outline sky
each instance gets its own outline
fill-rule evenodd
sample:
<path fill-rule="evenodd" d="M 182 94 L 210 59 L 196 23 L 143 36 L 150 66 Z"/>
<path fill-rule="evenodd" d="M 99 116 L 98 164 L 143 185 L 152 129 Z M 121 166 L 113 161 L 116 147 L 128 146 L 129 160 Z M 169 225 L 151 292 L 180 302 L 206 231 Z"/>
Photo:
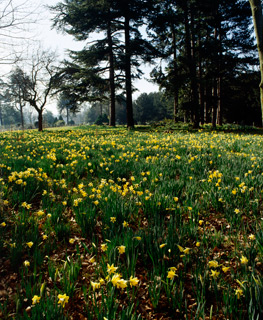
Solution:
<path fill-rule="evenodd" d="M 52 15 L 48 8 L 46 6 L 56 5 L 60 0 L 32 0 L 32 5 L 36 7 L 36 12 L 41 12 L 37 19 L 36 23 L 29 25 L 30 32 L 33 34 L 33 38 L 41 42 L 41 46 L 45 49 L 49 49 L 53 51 L 56 51 L 61 60 L 66 57 L 66 53 L 67 49 L 75 50 L 79 50 L 83 48 L 84 42 L 74 41 L 72 36 L 59 33 L 55 30 L 51 30 L 52 23 L 51 19 Z M 134 99 L 143 92 L 150 93 L 148 92 L 158 91 L 158 86 L 151 83 L 146 80 L 149 75 L 151 68 L 150 66 L 143 66 L 142 69 L 145 73 L 142 78 L 142 79 L 134 81 L 133 85 L 139 90 L 133 94 Z M 52 101 L 46 108 L 56 113 L 56 104 Z M 13 0 L 16 4 L 31 0 Z"/>

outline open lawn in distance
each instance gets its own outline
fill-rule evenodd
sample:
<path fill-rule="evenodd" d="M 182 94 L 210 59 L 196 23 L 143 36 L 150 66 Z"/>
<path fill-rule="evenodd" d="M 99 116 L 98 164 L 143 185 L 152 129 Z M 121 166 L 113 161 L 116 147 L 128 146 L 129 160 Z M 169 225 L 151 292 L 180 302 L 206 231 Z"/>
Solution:
<path fill-rule="evenodd" d="M 100 320 L 175 319 L 262 319 L 263 301 L 262 259 L 263 255 L 263 207 L 262 203 L 263 187 L 263 138 L 260 134 L 230 133 L 202 130 L 196 132 L 153 130 L 128 130 L 124 127 L 116 128 L 84 126 L 65 130 L 6 132 L 0 134 L 0 319 L 96 319 Z"/>

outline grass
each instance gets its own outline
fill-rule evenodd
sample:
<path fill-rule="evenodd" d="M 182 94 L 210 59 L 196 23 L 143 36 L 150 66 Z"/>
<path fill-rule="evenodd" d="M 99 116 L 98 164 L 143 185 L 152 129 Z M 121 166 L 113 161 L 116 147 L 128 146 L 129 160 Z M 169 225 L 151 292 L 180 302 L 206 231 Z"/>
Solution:
<path fill-rule="evenodd" d="M 141 128 L 130 131 L 122 127 L 115 128 L 82 126 L 60 130 L 10 132 L 0 133 L 0 268 L 1 276 L 0 319 L 44 319 L 94 319 L 258 319 L 262 319 L 263 309 L 262 259 L 263 251 L 262 212 L 263 159 L 262 155 L 263 139 L 257 134 L 204 130 L 194 131 Z"/>

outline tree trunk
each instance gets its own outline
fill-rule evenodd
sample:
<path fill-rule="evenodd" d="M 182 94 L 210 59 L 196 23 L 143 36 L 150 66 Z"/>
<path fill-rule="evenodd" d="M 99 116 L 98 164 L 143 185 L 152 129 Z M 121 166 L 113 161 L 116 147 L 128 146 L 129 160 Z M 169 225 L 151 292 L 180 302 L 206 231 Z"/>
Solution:
<path fill-rule="evenodd" d="M 197 83 L 196 68 L 195 49 L 195 45 L 194 36 L 195 38 L 194 29 L 194 22 L 193 11 L 191 7 L 189 12 L 188 4 L 187 0 L 185 4 L 184 16 L 186 44 L 187 55 L 189 63 L 189 68 L 191 88 L 191 96 L 192 112 L 192 117 L 194 125 L 195 128 L 199 127 L 200 116 L 199 109 L 198 92 Z M 190 24 L 188 16 L 190 13 Z"/>
<path fill-rule="evenodd" d="M 217 103 L 218 105 L 217 96 L 217 81 L 215 80 L 214 86 L 212 88 L 212 127 L 215 128 L 216 128 L 217 116 Z"/>
<path fill-rule="evenodd" d="M 114 63 L 113 48 L 113 44 L 111 30 L 111 26 L 109 21 L 108 27 L 107 34 L 109 49 L 109 73 L 110 93 L 110 100 L 109 119 L 109 125 L 111 126 L 115 126 L 115 88 L 114 69 Z"/>
<path fill-rule="evenodd" d="M 69 109 L 70 108 L 66 107 L 66 113 L 67 125 L 69 125 Z"/>
<path fill-rule="evenodd" d="M 125 75 L 126 95 L 126 102 L 127 122 L 127 127 L 129 128 L 133 128 L 134 126 L 133 112 L 132 97 L 132 89 L 131 72 L 131 68 L 130 37 L 130 27 L 129 18 L 125 17 L 124 27 L 125 29 Z"/>
<path fill-rule="evenodd" d="M 261 0 L 249 0 L 252 13 L 254 27 L 257 43 L 258 52 L 259 56 L 260 69 L 261 77 L 261 81 L 259 85 L 260 91 L 261 111 L 261 122 L 263 126 L 263 18 Z"/>
<path fill-rule="evenodd" d="M 38 131 L 43 131 L 43 110 L 39 110 L 38 113 Z"/>
<path fill-rule="evenodd" d="M 24 122 L 23 111 L 23 107 L 20 103 L 20 114 L 21 122 L 22 130 L 24 130 Z"/>
<path fill-rule="evenodd" d="M 178 99 L 178 86 L 177 81 L 178 81 L 177 62 L 177 55 L 176 48 L 177 50 L 176 43 L 176 36 L 175 31 L 173 25 L 172 28 L 172 38 L 173 56 L 173 61 L 174 75 L 173 82 L 174 92 L 174 108 L 173 112 L 174 116 L 174 122 L 177 122 L 177 117 Z"/>
<path fill-rule="evenodd" d="M 2 107 L 0 104 L 0 125 L 3 126 L 3 122 L 2 113 Z"/>

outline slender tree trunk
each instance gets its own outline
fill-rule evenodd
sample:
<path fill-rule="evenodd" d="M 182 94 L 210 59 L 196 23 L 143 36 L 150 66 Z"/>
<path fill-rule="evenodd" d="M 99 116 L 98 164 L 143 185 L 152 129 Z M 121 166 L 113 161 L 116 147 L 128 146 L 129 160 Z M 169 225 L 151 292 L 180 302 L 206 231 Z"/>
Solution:
<path fill-rule="evenodd" d="M 3 126 L 3 122 L 2 111 L 2 107 L 0 104 L 0 125 Z"/>
<path fill-rule="evenodd" d="M 189 13 L 188 2 L 186 0 L 184 13 L 185 23 L 186 47 L 189 64 L 189 69 L 191 86 L 192 114 L 192 119 L 194 123 L 194 127 L 196 128 L 199 126 L 200 116 L 199 110 L 198 91 L 197 83 L 196 68 L 195 49 L 195 45 L 194 36 L 195 38 L 194 29 L 194 22 L 193 11 L 191 7 Z M 188 16 L 190 13 L 190 24 Z"/>
<path fill-rule="evenodd" d="M 38 131 L 43 131 L 43 111 L 42 109 L 38 111 Z"/>
<path fill-rule="evenodd" d="M 204 109 L 203 111 L 204 123 L 207 123 L 207 89 L 205 84 L 204 91 Z"/>
<path fill-rule="evenodd" d="M 217 102 L 218 104 L 217 97 L 217 81 L 215 78 L 214 85 L 212 88 L 212 99 L 213 97 L 212 101 L 213 105 L 212 103 L 212 127 L 215 128 L 216 128 L 217 116 Z"/>
<path fill-rule="evenodd" d="M 110 93 L 110 99 L 109 118 L 109 125 L 111 126 L 115 126 L 115 88 L 114 69 L 114 63 L 113 48 L 113 44 L 111 30 L 111 26 L 109 21 L 107 33 L 109 49 L 109 73 Z"/>
<path fill-rule="evenodd" d="M 263 18 L 261 0 L 249 0 L 252 13 L 254 27 L 257 43 L 258 53 L 259 57 L 260 69 L 261 77 L 261 81 L 259 85 L 260 91 L 261 110 L 262 126 L 263 124 Z"/>
<path fill-rule="evenodd" d="M 201 124 L 204 124 L 204 94 L 203 77 L 202 65 L 201 46 L 201 36 L 199 32 L 198 39 L 198 46 L 199 50 L 198 61 L 198 69 L 199 85 L 199 97 L 200 115 L 200 120 Z"/>
<path fill-rule="evenodd" d="M 125 17 L 124 27 L 125 29 L 125 72 L 126 98 L 126 102 L 127 122 L 127 127 L 129 128 L 133 128 L 134 126 L 133 112 L 132 97 L 132 91 L 131 70 L 131 63 L 130 34 L 130 22 L 128 17 Z"/>
<path fill-rule="evenodd" d="M 66 107 L 66 115 L 67 121 L 67 125 L 69 125 L 69 109 L 70 108 Z"/>
<path fill-rule="evenodd" d="M 177 55 L 176 48 L 177 50 L 176 41 L 176 36 L 175 31 L 173 25 L 172 28 L 172 38 L 173 56 L 173 60 L 174 76 L 173 80 L 174 92 L 174 108 L 173 112 L 174 118 L 174 122 L 177 122 L 177 117 L 178 99 L 178 83 L 177 85 L 178 77 L 177 59 Z"/>
<path fill-rule="evenodd" d="M 217 99 L 218 97 L 217 106 L 217 124 L 221 126 L 222 124 L 222 109 L 221 111 L 222 106 L 221 89 L 221 76 L 219 76 L 217 83 Z"/>
<path fill-rule="evenodd" d="M 218 73 L 217 86 L 217 123 L 218 125 L 222 125 L 222 107 L 221 90 L 221 86 L 222 78 L 221 73 L 222 55 L 222 50 L 221 31 L 221 22 L 219 18 L 218 21 L 218 50 L 219 48 L 218 57 L 218 64 L 217 69 Z"/>

